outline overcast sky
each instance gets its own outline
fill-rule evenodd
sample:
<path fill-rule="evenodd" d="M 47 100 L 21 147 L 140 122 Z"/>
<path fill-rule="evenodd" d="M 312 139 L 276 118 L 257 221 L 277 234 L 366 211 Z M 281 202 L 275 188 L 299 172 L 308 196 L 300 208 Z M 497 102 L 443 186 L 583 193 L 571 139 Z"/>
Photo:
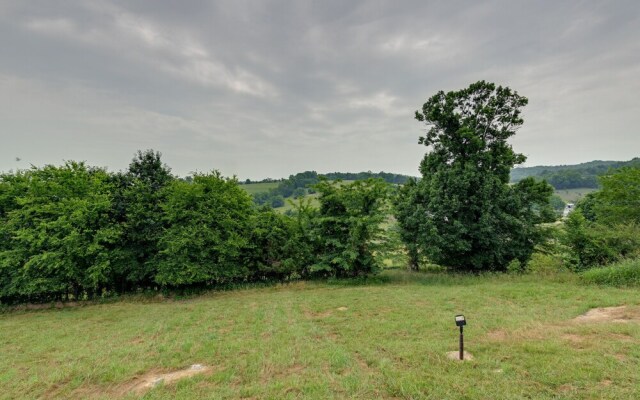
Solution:
<path fill-rule="evenodd" d="M 385 171 L 415 175 L 426 148 L 416 143 L 425 128 L 413 118 L 414 111 L 438 90 L 456 90 L 482 79 L 509 86 L 529 98 L 524 125 L 512 140 L 515 149 L 529 157 L 526 165 L 578 163 L 595 159 L 626 160 L 640 155 L 640 1 L 464 1 L 268 1 L 0 0 L 0 171 L 79 159 L 114 170 L 125 169 L 137 149 L 157 149 L 176 174 L 218 169 L 224 174 L 247 178 L 282 177 L 305 170 L 329 171 Z"/>

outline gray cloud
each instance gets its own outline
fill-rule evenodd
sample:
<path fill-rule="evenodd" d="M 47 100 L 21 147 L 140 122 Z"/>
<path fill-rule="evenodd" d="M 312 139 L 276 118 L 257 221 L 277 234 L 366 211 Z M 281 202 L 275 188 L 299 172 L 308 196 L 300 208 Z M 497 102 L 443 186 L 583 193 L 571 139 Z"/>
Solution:
<path fill-rule="evenodd" d="M 412 119 L 413 112 L 436 90 L 455 90 L 481 78 L 510 86 L 531 99 L 525 113 L 525 125 L 513 139 L 515 149 L 530 156 L 527 164 L 571 163 L 596 159 L 627 159 L 638 155 L 640 141 L 637 134 L 640 80 L 640 5 L 634 1 L 598 2 L 472 2 L 214 1 L 8 1 L 0 4 L 0 171 L 76 158 L 115 170 L 125 168 L 136 149 L 153 148 L 162 151 L 166 162 L 181 176 L 195 170 L 219 169 L 225 174 L 252 178 L 285 176 L 302 170 L 381 170 L 414 174 L 425 149 L 416 144 L 423 127 Z"/>

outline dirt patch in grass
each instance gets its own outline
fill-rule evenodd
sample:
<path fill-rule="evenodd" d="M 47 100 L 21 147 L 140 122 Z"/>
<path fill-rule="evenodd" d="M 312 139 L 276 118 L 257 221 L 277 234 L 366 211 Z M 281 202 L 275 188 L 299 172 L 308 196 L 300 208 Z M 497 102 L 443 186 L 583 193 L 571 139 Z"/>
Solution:
<path fill-rule="evenodd" d="M 447 358 L 456 361 L 469 361 L 474 359 L 472 358 L 474 358 L 472 354 L 466 351 L 464 351 L 464 356 L 463 360 L 459 360 L 459 351 L 451 351 L 446 353 Z"/>
<path fill-rule="evenodd" d="M 328 310 L 323 312 L 314 312 L 310 310 L 306 309 L 303 310 L 305 316 L 308 318 L 313 319 L 320 319 L 328 317 L 332 315 L 332 311 Z"/>
<path fill-rule="evenodd" d="M 507 339 L 508 338 L 508 334 L 506 331 L 502 330 L 496 330 L 487 333 L 487 336 L 490 340 L 495 341 L 503 341 Z"/>
<path fill-rule="evenodd" d="M 211 367 L 198 364 L 194 364 L 187 368 L 181 370 L 170 372 L 150 371 L 125 383 L 105 392 L 101 392 L 96 389 L 92 394 L 83 389 L 81 393 L 76 393 L 89 397 L 107 396 L 110 397 L 123 397 L 130 394 L 142 395 L 149 390 L 155 387 L 163 385 L 170 385 L 181 379 L 188 378 L 193 376 L 210 372 L 212 369 Z"/>
<path fill-rule="evenodd" d="M 267 384 L 274 380 L 279 381 L 287 378 L 293 375 L 300 375 L 305 371 L 306 367 L 301 364 L 297 363 L 292 365 L 284 367 L 278 367 L 273 365 L 269 365 L 265 366 L 261 372 L 261 376 L 260 380 L 263 385 Z"/>
<path fill-rule="evenodd" d="M 166 373 L 150 372 L 134 379 L 130 382 L 119 387 L 116 393 L 122 396 L 132 392 L 137 394 L 141 394 L 157 386 L 164 385 L 169 385 L 179 380 L 208 372 L 212 369 L 210 367 L 198 364 L 195 364 L 185 369 Z"/>
<path fill-rule="evenodd" d="M 603 322 L 626 323 L 632 321 L 640 321 L 640 310 L 636 309 L 632 309 L 626 306 L 619 306 L 617 307 L 613 307 L 597 308 L 589 310 L 588 312 L 573 319 L 573 321 L 581 323 L 598 323 Z"/>
<path fill-rule="evenodd" d="M 370 367 L 366 360 L 364 358 L 360 353 L 356 351 L 354 354 L 354 358 L 356 362 L 359 366 L 362 371 L 368 372 L 370 371 Z"/>
<path fill-rule="evenodd" d="M 170 385 L 179 380 L 195 376 L 196 375 L 210 373 L 213 369 L 212 367 L 198 364 L 194 364 L 187 368 L 180 370 L 169 372 L 163 372 L 160 370 L 153 370 L 132 379 L 122 384 L 106 388 L 96 385 L 83 386 L 73 391 L 71 398 L 81 398 L 85 399 L 104 398 L 121 398 L 133 394 L 138 396 L 142 396 L 149 390 L 155 387 L 163 385 Z M 45 398 L 60 398 L 56 395 L 61 391 L 57 387 L 49 396 L 45 395 Z"/>
<path fill-rule="evenodd" d="M 585 341 L 585 337 L 575 334 L 564 334 L 566 335 L 562 335 L 562 338 L 574 344 L 580 344 L 584 342 Z"/>

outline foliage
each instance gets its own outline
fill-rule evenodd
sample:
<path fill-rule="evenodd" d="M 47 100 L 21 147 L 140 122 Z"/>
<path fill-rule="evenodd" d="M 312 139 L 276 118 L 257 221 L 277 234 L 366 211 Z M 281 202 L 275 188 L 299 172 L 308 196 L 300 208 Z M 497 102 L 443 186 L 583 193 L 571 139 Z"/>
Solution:
<path fill-rule="evenodd" d="M 565 242 L 571 250 L 575 260 L 575 269 L 582 270 L 595 266 L 603 265 L 640 254 L 640 226 L 632 223 L 609 226 L 595 222 L 588 221 L 582 214 L 581 210 L 576 210 L 568 216 L 565 227 L 566 231 Z"/>
<path fill-rule="evenodd" d="M 565 260 L 558 254 L 548 254 L 540 252 L 534 252 L 526 265 L 525 270 L 526 272 L 538 275 L 552 275 L 568 271 Z"/>
<path fill-rule="evenodd" d="M 283 197 L 284 196 L 277 195 L 279 196 L 275 196 L 271 197 L 271 201 L 270 206 L 273 208 L 283 207 L 285 205 L 285 201 Z"/>
<path fill-rule="evenodd" d="M 602 189 L 588 195 L 577 205 L 576 210 L 570 214 L 566 224 L 566 242 L 572 251 L 577 269 L 584 269 L 607 264 L 627 257 L 631 257 L 640 253 L 640 168 L 624 167 L 600 178 Z"/>
<path fill-rule="evenodd" d="M 600 178 L 602 189 L 595 194 L 595 202 L 593 209 L 597 221 L 604 224 L 610 225 L 624 223 L 631 223 L 640 224 L 640 168 L 624 167 Z"/>
<path fill-rule="evenodd" d="M 634 259 L 628 259 L 603 267 L 590 269 L 582 273 L 581 276 L 584 282 L 603 285 L 618 286 L 640 286 L 640 258 L 636 258 Z"/>
<path fill-rule="evenodd" d="M 631 259 L 623 260 L 613 264 L 598 268 L 593 268 L 583 272 L 581 276 L 583 280 L 588 283 L 593 283 L 601 285 L 618 286 L 640 286 L 640 258 Z"/>
<path fill-rule="evenodd" d="M 544 179 L 557 189 L 588 188 L 598 188 L 598 177 L 602 175 L 610 173 L 611 170 L 627 166 L 640 166 L 640 158 L 635 158 L 629 161 L 595 161 L 574 165 L 545 166 L 525 167 L 514 168 L 511 172 L 511 182 L 517 182 L 528 177 L 534 177 L 537 179 Z"/>
<path fill-rule="evenodd" d="M 389 173 L 383 171 L 375 173 L 370 171 L 365 172 L 351 173 L 332 172 L 321 175 L 325 177 L 329 180 L 349 180 L 347 181 L 364 180 L 372 178 L 378 178 L 390 184 L 396 184 L 401 185 L 406 183 L 410 179 L 412 179 L 412 177 L 406 175 Z"/>
<path fill-rule="evenodd" d="M 563 211 L 566 207 L 566 203 L 564 202 L 560 196 L 553 194 L 550 198 L 549 203 L 551 207 L 555 210 L 557 214 L 562 215 Z"/>
<path fill-rule="evenodd" d="M 293 219 L 275 212 L 271 209 L 265 207 L 252 214 L 250 221 L 250 231 L 245 252 L 247 256 L 243 261 L 250 269 L 250 280 L 258 281 L 263 280 L 286 280 L 299 273 L 300 266 L 299 262 L 305 259 L 296 257 L 302 242 L 295 234 L 295 223 Z"/>
<path fill-rule="evenodd" d="M 556 190 L 579 188 L 598 188 L 598 183 L 597 176 L 592 174 L 586 174 L 579 170 L 562 170 L 553 172 L 544 171 L 537 177 L 540 179 L 544 179 L 556 189 Z"/>
<path fill-rule="evenodd" d="M 269 204 L 275 208 L 284 206 L 284 198 L 298 198 L 303 196 L 308 193 L 310 194 L 315 192 L 314 185 L 320 182 L 320 178 L 323 177 L 329 180 L 365 180 L 373 178 L 379 178 L 388 183 L 397 184 L 405 183 L 410 177 L 404 175 L 381 172 L 375 173 L 371 172 L 347 173 L 334 172 L 323 175 L 319 175 L 316 171 L 307 171 L 293 175 L 290 175 L 288 179 L 281 180 L 276 187 L 265 191 L 254 193 L 254 200 L 256 204 L 261 205 Z M 274 180 L 267 180 L 270 182 Z"/>
<path fill-rule="evenodd" d="M 244 279 L 249 273 L 246 265 L 242 264 L 243 252 L 248 246 L 252 205 L 250 196 L 239 187 L 235 179 L 224 179 L 219 172 L 215 171 L 210 174 L 195 174 L 191 184 L 175 180 L 166 189 L 167 200 L 162 206 L 166 227 L 159 240 L 157 261 L 159 269 L 155 279 L 158 284 L 171 286 L 218 283 Z"/>
<path fill-rule="evenodd" d="M 138 151 L 125 174 L 116 175 L 114 179 L 117 183 L 116 198 L 118 203 L 122 202 L 121 221 L 125 232 L 121 246 L 128 256 L 130 262 L 136 265 L 130 269 L 127 285 L 136 284 L 146 286 L 153 285 L 157 268 L 155 257 L 159 250 L 158 243 L 165 227 L 162 206 L 166 199 L 166 193 L 164 189 L 176 179 L 170 174 L 170 168 L 161 161 L 161 154 L 152 150 Z"/>
<path fill-rule="evenodd" d="M 381 180 L 370 179 L 362 181 L 358 181 L 345 185 L 341 185 L 335 181 L 322 180 L 315 188 L 319 194 L 320 207 L 316 217 L 310 220 L 311 239 L 316 252 L 319 256 L 316 262 L 309 270 L 312 275 L 326 276 L 349 277 L 359 276 L 377 271 L 378 263 L 374 256 L 374 250 L 376 243 L 380 238 L 381 229 L 380 225 L 384 219 L 384 215 L 382 211 L 387 195 L 387 185 Z"/>
<path fill-rule="evenodd" d="M 122 269 L 121 252 L 116 249 L 122 235 L 119 225 L 113 223 L 111 189 L 108 173 L 101 169 L 87 167 L 84 163 L 68 162 L 60 167 L 48 165 L 40 169 L 35 168 L 10 176 L 4 175 L 0 184 L 2 192 L 3 221 L 0 236 L 4 237 L 0 252 L 0 298 L 39 301 L 61 296 L 78 298 L 82 292 L 93 294 L 110 289 Z"/>
<path fill-rule="evenodd" d="M 535 246 L 543 237 L 539 223 L 553 220 L 554 216 L 548 200 L 553 190 L 548 184 L 529 178 L 509 187 L 509 173 L 513 166 L 526 160 L 522 154 L 515 153 L 507 141 L 522 124 L 521 110 L 527 103 L 527 99 L 508 88 L 481 81 L 462 90 L 445 93 L 441 91 L 430 98 L 416 114 L 416 119 L 425 123 L 430 127 L 420 142 L 430 148 L 420 165 L 421 179 L 415 187 L 402 194 L 409 198 L 398 200 L 397 204 L 407 203 L 401 209 L 409 210 L 406 216 L 399 214 L 399 221 L 405 237 L 418 237 L 407 242 L 408 246 L 417 245 L 429 260 L 455 269 L 475 271 L 492 270 L 504 271 L 512 260 L 517 259 L 525 265 Z"/>
<path fill-rule="evenodd" d="M 400 238 L 406 249 L 407 255 L 407 266 L 409 270 L 418 271 L 421 260 L 421 253 L 419 241 L 421 223 L 425 215 L 425 211 L 422 205 L 425 202 L 418 198 L 420 194 L 418 187 L 417 180 L 411 179 L 399 188 L 397 193 L 393 197 L 394 215 L 398 223 L 398 230 Z"/>

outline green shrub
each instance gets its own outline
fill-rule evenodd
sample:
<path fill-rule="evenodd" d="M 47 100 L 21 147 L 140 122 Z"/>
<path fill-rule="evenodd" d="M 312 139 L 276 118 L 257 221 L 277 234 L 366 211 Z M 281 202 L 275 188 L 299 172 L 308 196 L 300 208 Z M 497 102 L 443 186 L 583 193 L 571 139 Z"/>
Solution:
<path fill-rule="evenodd" d="M 539 253 L 535 252 L 526 265 L 526 271 L 533 274 L 544 275 L 552 275 L 567 271 L 564 260 L 560 255 Z"/>
<path fill-rule="evenodd" d="M 581 276 L 584 282 L 596 284 L 616 286 L 640 286 L 640 258 L 629 259 L 604 267 L 590 269 L 582 273 Z"/>
<path fill-rule="evenodd" d="M 95 295 L 111 290 L 123 264 L 117 246 L 123 233 L 118 225 L 113 223 L 111 215 L 112 205 L 111 188 L 108 175 L 103 169 L 87 167 L 84 163 L 69 162 L 60 167 L 50 165 L 4 176 L 0 180 L 1 192 L 10 196 L 11 202 L 5 195 L 0 201 L 3 205 L 0 235 L 3 240 L 0 250 L 0 299 L 26 301 L 45 301 L 73 295 L 76 300 L 82 296 Z"/>
<path fill-rule="evenodd" d="M 581 270 L 600 265 L 605 265 L 626 258 L 632 258 L 640 253 L 640 226 L 633 223 L 606 225 L 586 220 L 578 209 L 568 217 L 566 224 L 566 235 L 564 239 L 576 261 L 575 269 Z"/>
<path fill-rule="evenodd" d="M 281 280 L 286 280 L 298 271 L 301 260 L 295 257 L 295 249 L 299 247 L 298 239 L 294 232 L 294 220 L 290 217 L 280 214 L 265 205 L 250 219 L 250 230 L 246 252 L 245 262 L 250 268 L 250 280 L 262 281 Z"/>
<path fill-rule="evenodd" d="M 381 224 L 385 216 L 382 209 L 385 205 L 388 191 L 387 183 L 379 179 L 369 179 L 344 185 L 338 181 L 330 182 L 324 179 L 314 187 L 320 195 L 318 199 L 321 207 L 316 214 L 310 214 L 308 236 L 312 243 L 315 262 L 309 269 L 310 274 L 317 277 L 355 277 L 379 271 L 379 260 L 374 256 L 381 240 L 380 236 L 382 232 Z"/>
<path fill-rule="evenodd" d="M 244 252 L 249 246 L 250 220 L 253 210 L 251 197 L 238 185 L 236 179 L 224 179 L 218 171 L 208 174 L 195 174 L 192 183 L 174 180 L 167 188 L 167 201 L 163 204 L 164 218 L 167 226 L 159 240 L 157 283 L 169 286 L 210 284 L 246 280 L 249 274 L 248 266 L 243 262 Z"/>
<path fill-rule="evenodd" d="M 109 297 L 120 293 L 149 290 L 188 292 L 206 287 L 220 288 L 269 281 L 286 281 L 299 278 L 322 277 L 361 277 L 378 269 L 378 261 L 373 258 L 382 241 L 380 225 L 384 217 L 382 210 L 386 203 L 386 184 L 380 180 L 359 181 L 349 185 L 322 182 L 318 185 L 320 209 L 312 208 L 310 200 L 300 199 L 290 216 L 281 215 L 268 208 L 256 209 L 249 194 L 238 186 L 237 180 L 222 177 L 220 173 L 196 174 L 188 179 L 176 179 L 161 161 L 159 153 L 150 150 L 137 153 L 127 172 L 109 174 L 106 170 L 71 161 L 59 167 L 51 166 L 0 174 L 0 303 L 32 302 Z"/>

